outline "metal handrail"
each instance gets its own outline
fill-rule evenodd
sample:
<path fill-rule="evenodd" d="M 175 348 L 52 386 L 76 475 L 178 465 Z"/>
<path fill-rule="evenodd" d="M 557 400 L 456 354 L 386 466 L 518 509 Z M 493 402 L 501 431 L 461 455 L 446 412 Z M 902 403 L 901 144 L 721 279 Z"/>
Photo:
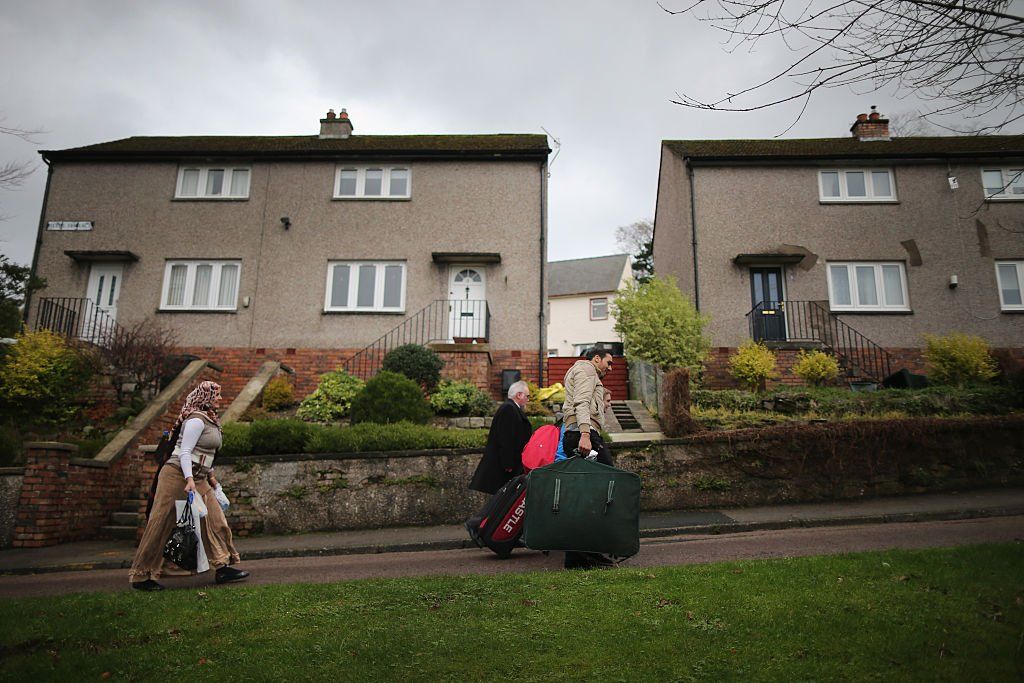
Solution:
<path fill-rule="evenodd" d="M 426 345 L 432 343 L 468 339 L 485 342 L 489 340 L 490 314 L 487 300 L 435 300 L 353 355 L 342 364 L 342 369 L 352 375 L 365 380 L 371 378 L 381 367 L 384 358 L 391 350 L 406 344 Z"/>
<path fill-rule="evenodd" d="M 56 297 L 45 297 L 36 300 L 35 330 L 46 329 L 70 339 L 75 339 L 88 342 L 107 349 L 123 332 L 123 328 L 108 314 L 88 298 Z"/>
<path fill-rule="evenodd" d="M 769 329 L 781 327 L 778 323 L 769 323 L 768 320 L 784 320 L 780 331 L 786 336 L 778 341 L 819 343 L 826 350 L 834 354 L 850 376 L 863 376 L 879 383 L 891 374 L 892 361 L 889 352 L 841 320 L 827 308 L 824 302 L 812 301 L 784 300 L 760 302 L 746 314 L 751 337 L 756 341 L 767 340 Z"/>

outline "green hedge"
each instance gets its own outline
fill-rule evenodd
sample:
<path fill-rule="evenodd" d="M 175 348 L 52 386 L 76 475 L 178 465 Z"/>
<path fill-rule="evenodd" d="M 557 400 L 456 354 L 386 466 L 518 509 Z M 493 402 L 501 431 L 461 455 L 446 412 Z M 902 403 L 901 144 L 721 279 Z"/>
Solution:
<path fill-rule="evenodd" d="M 889 389 L 872 392 L 856 392 L 840 388 L 785 388 L 758 394 L 735 390 L 694 390 L 691 395 L 694 405 L 702 409 L 716 409 L 736 411 L 760 411 L 764 400 L 786 403 L 793 414 L 814 413 L 821 416 L 878 415 L 900 412 L 910 416 L 936 416 L 966 414 L 982 415 L 1005 414 L 1024 408 L 1024 394 L 1019 389 L 997 385 L 979 385 L 959 388 L 947 386 L 918 389 Z"/>
<path fill-rule="evenodd" d="M 250 423 L 232 423 L 224 426 L 224 440 L 220 453 L 225 456 L 242 457 L 252 454 L 336 453 L 412 450 L 439 448 L 482 448 L 486 442 L 488 430 L 447 430 L 404 422 L 390 424 L 362 423 L 349 427 L 310 424 L 295 420 L 267 420 Z"/>

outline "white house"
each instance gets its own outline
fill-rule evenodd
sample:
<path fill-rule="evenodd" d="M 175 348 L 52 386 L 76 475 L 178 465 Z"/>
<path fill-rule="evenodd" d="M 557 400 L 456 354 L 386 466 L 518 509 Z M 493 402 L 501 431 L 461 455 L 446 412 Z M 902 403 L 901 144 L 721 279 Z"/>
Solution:
<path fill-rule="evenodd" d="M 548 297 L 549 311 L 547 335 L 549 356 L 577 356 L 597 342 L 614 343 L 622 341 L 614 329 L 615 321 L 610 308 L 618 290 L 632 280 L 631 257 L 627 253 L 607 256 L 551 262 L 548 263 Z"/>

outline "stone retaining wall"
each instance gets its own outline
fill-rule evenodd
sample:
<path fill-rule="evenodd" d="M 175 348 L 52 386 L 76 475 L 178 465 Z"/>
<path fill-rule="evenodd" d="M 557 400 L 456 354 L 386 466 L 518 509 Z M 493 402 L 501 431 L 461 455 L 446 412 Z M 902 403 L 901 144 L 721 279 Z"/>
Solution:
<path fill-rule="evenodd" d="M 10 546 L 13 538 L 17 506 L 24 478 L 24 468 L 20 467 L 0 468 L 0 548 L 6 548 Z"/>
<path fill-rule="evenodd" d="M 613 446 L 618 466 L 640 473 L 643 479 L 643 510 L 661 510 L 848 499 L 906 493 L 1024 484 L 1024 416 L 1005 418 L 926 419 L 802 425 L 710 434 L 650 443 Z M 217 468 L 232 505 L 228 518 L 236 534 L 280 533 L 462 522 L 482 505 L 486 497 L 465 488 L 482 454 L 477 450 L 438 450 L 391 454 L 259 456 L 219 460 Z"/>

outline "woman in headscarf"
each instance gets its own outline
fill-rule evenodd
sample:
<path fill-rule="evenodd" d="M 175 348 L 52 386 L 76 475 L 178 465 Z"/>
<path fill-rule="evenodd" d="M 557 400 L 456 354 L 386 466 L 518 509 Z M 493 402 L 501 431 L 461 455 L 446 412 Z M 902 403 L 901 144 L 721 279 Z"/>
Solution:
<path fill-rule="evenodd" d="M 176 522 L 176 500 L 186 500 L 190 491 L 202 497 L 208 511 L 200 525 L 203 544 L 210 565 L 216 568 L 215 583 L 238 581 L 248 577 L 249 573 L 229 566 L 239 561 L 239 556 L 233 545 L 231 532 L 216 495 L 220 488 L 212 472 L 214 456 L 222 441 L 221 426 L 217 411 L 221 397 L 221 387 L 213 381 L 203 381 L 187 396 L 174 426 L 181 426 L 180 435 L 173 453 L 159 471 L 152 507 L 142 539 L 136 551 L 129 576 L 132 588 L 145 591 L 160 591 L 164 587 L 156 581 L 164 572 L 163 548 Z"/>

